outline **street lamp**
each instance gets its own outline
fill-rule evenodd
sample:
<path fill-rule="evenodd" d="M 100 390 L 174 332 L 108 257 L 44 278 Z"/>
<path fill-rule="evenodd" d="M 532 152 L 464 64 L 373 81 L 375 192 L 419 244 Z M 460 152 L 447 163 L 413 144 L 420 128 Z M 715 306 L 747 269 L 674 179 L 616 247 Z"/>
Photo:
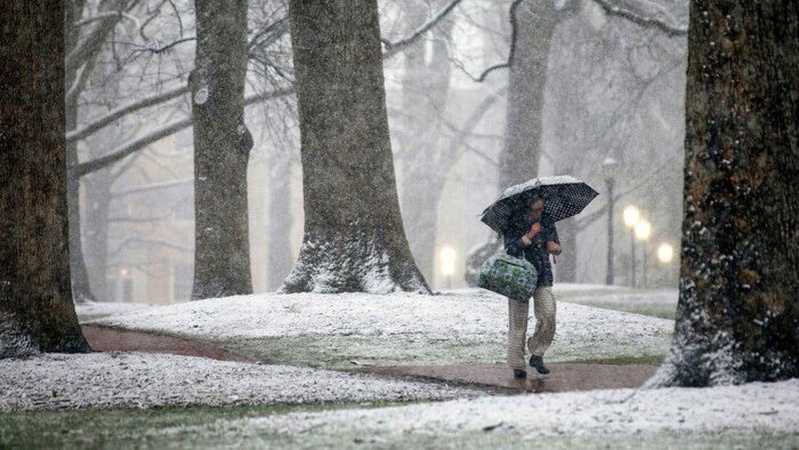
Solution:
<path fill-rule="evenodd" d="M 631 232 L 633 233 L 631 237 L 631 244 L 632 274 L 631 281 L 632 287 L 636 287 L 635 252 L 635 242 L 634 229 L 637 223 L 640 221 L 641 217 L 639 209 L 633 205 L 628 205 L 623 212 L 623 219 L 626 227 L 630 228 Z"/>
<path fill-rule="evenodd" d="M 614 285 L 613 254 L 613 215 L 614 205 L 613 188 L 618 164 L 615 159 L 608 157 L 603 163 L 602 167 L 603 175 L 605 180 L 608 193 L 608 218 L 607 261 L 607 272 L 606 285 Z"/>
<path fill-rule="evenodd" d="M 661 243 L 657 251 L 658 260 L 664 264 L 668 264 L 672 262 L 674 255 L 674 251 L 673 246 L 667 243 Z"/>
<path fill-rule="evenodd" d="M 651 232 L 651 225 L 649 221 L 643 218 L 641 218 L 635 226 L 634 230 L 635 236 L 638 240 L 645 241 L 650 238 Z M 645 242 L 642 246 L 643 258 L 642 267 L 642 277 L 643 285 L 646 286 L 647 284 L 647 255 L 646 246 Z"/>
<path fill-rule="evenodd" d="M 453 248 L 449 246 L 445 246 L 440 250 L 441 273 L 445 278 L 447 282 L 447 288 L 451 290 L 451 279 L 455 272 L 455 268 L 456 252 Z"/>

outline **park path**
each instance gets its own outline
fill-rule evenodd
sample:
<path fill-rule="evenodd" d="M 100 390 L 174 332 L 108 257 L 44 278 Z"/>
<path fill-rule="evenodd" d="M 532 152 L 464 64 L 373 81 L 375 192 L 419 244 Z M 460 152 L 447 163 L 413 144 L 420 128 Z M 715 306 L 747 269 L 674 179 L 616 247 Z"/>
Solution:
<path fill-rule="evenodd" d="M 529 369 L 527 380 L 513 379 L 511 372 L 505 364 L 465 363 L 456 365 L 362 367 L 352 372 L 365 373 L 479 385 L 534 393 L 580 391 L 599 389 L 637 388 L 653 375 L 657 367 L 653 365 L 622 365 L 557 363 L 549 364 L 552 373 L 545 379 L 539 379 L 533 376 L 534 371 Z M 232 353 L 207 343 L 189 339 L 84 323 L 81 330 L 94 351 L 130 351 L 177 354 L 240 362 L 255 362 L 254 359 Z"/>

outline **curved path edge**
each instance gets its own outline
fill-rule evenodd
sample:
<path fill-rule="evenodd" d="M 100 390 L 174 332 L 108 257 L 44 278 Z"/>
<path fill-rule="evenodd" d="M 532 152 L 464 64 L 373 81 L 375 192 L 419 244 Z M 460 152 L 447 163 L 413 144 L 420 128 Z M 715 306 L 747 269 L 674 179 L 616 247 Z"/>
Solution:
<path fill-rule="evenodd" d="M 232 353 L 208 343 L 184 338 L 161 334 L 128 330 L 107 326 L 91 324 L 82 324 L 81 327 L 84 335 L 92 349 L 99 352 L 118 351 L 165 353 L 208 358 L 226 361 L 249 362 L 257 362 L 254 359 Z"/>

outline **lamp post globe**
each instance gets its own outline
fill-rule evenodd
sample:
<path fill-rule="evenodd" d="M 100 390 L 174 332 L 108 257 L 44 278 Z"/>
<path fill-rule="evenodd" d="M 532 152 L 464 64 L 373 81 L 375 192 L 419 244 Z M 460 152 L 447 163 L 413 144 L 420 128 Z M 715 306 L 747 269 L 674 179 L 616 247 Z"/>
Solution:
<path fill-rule="evenodd" d="M 666 264 L 671 263 L 674 257 L 674 250 L 673 246 L 668 243 L 663 243 L 658 247 L 657 256 L 658 254 L 658 259 L 661 263 Z"/>

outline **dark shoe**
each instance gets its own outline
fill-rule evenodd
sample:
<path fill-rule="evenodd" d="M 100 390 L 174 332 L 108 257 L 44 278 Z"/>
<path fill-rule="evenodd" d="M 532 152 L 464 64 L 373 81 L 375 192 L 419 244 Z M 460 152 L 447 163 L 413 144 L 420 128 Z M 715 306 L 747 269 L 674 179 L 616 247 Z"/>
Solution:
<path fill-rule="evenodd" d="M 525 370 L 519 369 L 513 369 L 513 376 L 515 379 L 519 379 L 526 378 L 527 374 Z"/>
<path fill-rule="evenodd" d="M 530 357 L 529 365 L 535 368 L 538 374 L 545 375 L 550 373 L 550 370 L 544 365 L 542 357 L 534 355 Z"/>

